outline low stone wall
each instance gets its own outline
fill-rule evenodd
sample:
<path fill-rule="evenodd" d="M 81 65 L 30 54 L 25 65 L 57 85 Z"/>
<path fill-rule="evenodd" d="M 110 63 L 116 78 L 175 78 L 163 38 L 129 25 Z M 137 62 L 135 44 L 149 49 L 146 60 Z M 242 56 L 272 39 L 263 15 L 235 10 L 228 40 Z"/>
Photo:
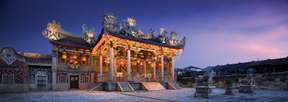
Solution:
<path fill-rule="evenodd" d="M 96 86 L 96 84 L 92 83 L 79 83 L 79 89 L 83 90 L 90 89 Z"/>
<path fill-rule="evenodd" d="M 28 85 L 29 84 L 0 84 L 0 93 L 4 93 L 19 92 L 27 92 L 29 90 Z"/>
<path fill-rule="evenodd" d="M 57 83 L 56 85 L 52 86 L 53 88 L 53 90 L 58 90 L 56 91 L 64 90 L 68 90 L 70 87 L 71 86 L 67 83 Z"/>
<path fill-rule="evenodd" d="M 269 81 L 264 81 L 256 85 L 256 88 L 264 89 L 268 89 L 283 90 L 288 90 L 288 81 L 284 82 Z"/>
<path fill-rule="evenodd" d="M 288 72 L 283 72 L 279 73 L 274 73 L 260 74 L 256 74 L 254 78 L 255 80 L 255 88 L 261 89 L 265 89 L 282 90 L 288 90 Z M 240 79 L 246 77 L 244 76 L 227 76 L 219 78 L 218 79 L 217 81 L 216 79 L 214 85 L 219 88 L 224 88 L 224 82 L 226 78 L 231 78 L 229 79 L 233 80 L 233 88 L 238 88 L 239 86 L 239 81 Z"/>
<path fill-rule="evenodd" d="M 29 84 L 29 91 L 45 91 L 52 90 L 52 84 L 46 84 L 48 85 L 44 88 L 38 88 L 36 84 Z"/>
<path fill-rule="evenodd" d="M 255 81 L 256 79 L 256 88 L 267 89 L 285 90 L 288 90 L 288 73 L 284 74 L 278 74 L 264 75 L 260 75 L 256 76 Z"/>

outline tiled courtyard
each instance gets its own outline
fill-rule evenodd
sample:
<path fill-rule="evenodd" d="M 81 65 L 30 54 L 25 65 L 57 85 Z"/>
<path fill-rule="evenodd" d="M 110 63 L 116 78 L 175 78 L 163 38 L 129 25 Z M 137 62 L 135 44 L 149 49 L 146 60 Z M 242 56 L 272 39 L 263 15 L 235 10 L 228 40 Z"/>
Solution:
<path fill-rule="evenodd" d="M 224 90 L 222 89 L 213 89 L 213 95 L 208 99 L 194 98 L 193 96 L 196 89 L 188 88 L 181 88 L 183 89 L 175 90 L 153 91 L 148 91 L 126 92 L 116 92 L 94 91 L 89 91 L 75 90 L 67 91 L 33 92 L 26 93 L 8 94 L 0 94 L 0 102 L 209 102 L 265 102 L 288 102 L 288 91 L 284 91 L 262 90 L 257 90 L 255 95 L 240 94 L 234 91 L 234 95 L 228 96 L 223 96 Z"/>

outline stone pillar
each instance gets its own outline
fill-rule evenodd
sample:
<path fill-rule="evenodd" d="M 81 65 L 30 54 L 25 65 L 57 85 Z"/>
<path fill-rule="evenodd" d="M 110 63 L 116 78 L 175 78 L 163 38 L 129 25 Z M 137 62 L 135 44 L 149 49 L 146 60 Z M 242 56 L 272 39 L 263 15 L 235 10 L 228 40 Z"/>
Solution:
<path fill-rule="evenodd" d="M 99 72 L 100 70 L 99 77 L 99 81 L 103 81 L 103 57 L 100 53 L 99 60 Z"/>
<path fill-rule="evenodd" d="M 114 75 L 116 75 L 118 71 L 117 68 L 118 67 L 117 64 L 117 60 L 114 56 L 114 64 L 113 68 L 114 72 Z"/>
<path fill-rule="evenodd" d="M 94 72 L 92 72 L 90 78 L 91 79 L 90 82 L 93 83 L 94 83 Z"/>
<path fill-rule="evenodd" d="M 52 69 L 51 67 L 52 71 L 52 90 L 57 90 L 56 86 L 57 76 L 57 69 L 58 59 L 57 61 L 58 54 L 55 52 L 53 52 L 52 57 Z"/>
<path fill-rule="evenodd" d="M 112 45 L 111 44 L 109 51 L 109 65 L 110 63 L 109 68 L 109 81 L 113 81 L 114 73 L 114 49 Z"/>
<path fill-rule="evenodd" d="M 128 81 L 132 81 L 131 74 L 131 52 L 129 48 L 128 47 L 127 54 L 127 71 L 128 77 Z"/>
<path fill-rule="evenodd" d="M 161 81 L 164 81 L 164 55 L 161 55 Z"/>
<path fill-rule="evenodd" d="M 175 80 L 175 71 L 174 73 L 175 69 L 174 66 L 175 68 L 174 61 L 174 57 L 172 57 L 171 60 L 171 79 L 170 80 L 174 82 Z"/>
<path fill-rule="evenodd" d="M 153 80 L 156 80 L 157 76 L 156 78 L 156 62 L 152 62 L 153 66 L 152 64 L 153 68 Z"/>
<path fill-rule="evenodd" d="M 147 65 L 146 61 L 142 62 L 144 63 L 144 77 L 146 80 L 147 76 Z"/>

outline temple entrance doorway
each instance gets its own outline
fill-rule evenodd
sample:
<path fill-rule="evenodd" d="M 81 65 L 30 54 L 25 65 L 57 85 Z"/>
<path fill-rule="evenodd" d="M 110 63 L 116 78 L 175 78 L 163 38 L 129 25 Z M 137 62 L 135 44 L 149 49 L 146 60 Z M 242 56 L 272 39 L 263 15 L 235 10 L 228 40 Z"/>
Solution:
<path fill-rule="evenodd" d="M 70 75 L 70 89 L 79 89 L 79 75 Z"/>

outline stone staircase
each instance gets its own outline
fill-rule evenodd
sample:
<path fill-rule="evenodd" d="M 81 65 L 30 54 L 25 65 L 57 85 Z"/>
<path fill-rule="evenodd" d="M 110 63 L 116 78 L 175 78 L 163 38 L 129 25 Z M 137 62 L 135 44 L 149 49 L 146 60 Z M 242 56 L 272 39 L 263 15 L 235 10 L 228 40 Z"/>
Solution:
<path fill-rule="evenodd" d="M 182 88 L 175 82 L 167 82 L 167 85 L 168 89 L 173 89 L 173 90 Z"/>
<path fill-rule="evenodd" d="M 92 89 L 91 87 L 90 91 L 98 91 L 103 90 L 103 83 L 100 83 L 96 84 Z"/>
<path fill-rule="evenodd" d="M 165 90 L 165 88 L 158 82 L 141 82 L 144 88 L 149 91 L 156 90 Z"/>
<path fill-rule="evenodd" d="M 133 87 L 128 83 L 130 82 L 117 82 L 118 88 L 119 86 L 120 91 L 125 92 L 130 92 L 135 91 Z"/>

